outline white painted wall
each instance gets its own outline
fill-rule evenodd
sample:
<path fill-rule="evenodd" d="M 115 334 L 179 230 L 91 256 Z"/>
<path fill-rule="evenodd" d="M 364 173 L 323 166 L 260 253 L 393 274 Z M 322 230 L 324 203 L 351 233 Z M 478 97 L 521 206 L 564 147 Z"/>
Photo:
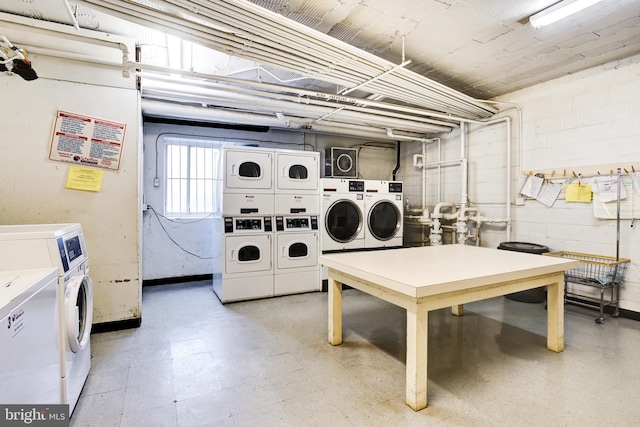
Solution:
<path fill-rule="evenodd" d="M 17 76 L 0 73 L 2 132 L 0 164 L 0 224 L 57 223 L 77 222 L 82 224 L 90 262 L 90 274 L 94 288 L 94 323 L 137 320 L 141 318 L 141 288 L 139 255 L 140 195 L 139 186 L 140 142 L 139 102 L 134 78 L 123 78 L 120 68 L 92 65 L 31 53 L 29 57 L 40 78 L 29 83 Z M 127 124 L 120 171 L 105 171 L 100 193 L 65 189 L 69 165 L 47 160 L 54 121 L 58 110 L 66 111 Z M 17 45 L 26 44 L 33 46 L 50 43 L 91 53 L 96 56 L 121 57 L 120 50 L 98 48 L 89 44 L 71 42 L 61 45 L 60 39 L 51 33 L 17 25 L 2 29 L 1 33 Z"/>
<path fill-rule="evenodd" d="M 198 219 L 188 218 L 163 219 L 165 185 L 163 135 L 185 135 L 209 138 L 228 143 L 251 143 L 266 147 L 325 152 L 325 148 L 334 146 L 359 148 L 360 175 L 364 179 L 389 179 L 395 165 L 395 149 L 386 147 L 372 146 L 370 141 L 324 135 L 318 135 L 274 130 L 264 133 L 215 128 L 146 123 L 144 129 L 144 203 L 154 208 L 144 212 L 143 225 L 142 280 L 170 279 L 211 274 L 213 270 L 211 257 L 213 252 L 212 225 L 213 221 L 209 218 Z M 157 188 L 153 183 L 157 172 L 161 185 Z"/>
<path fill-rule="evenodd" d="M 588 166 L 607 164 L 618 165 L 629 170 L 632 163 L 640 172 L 640 122 L 636 116 L 640 108 L 640 54 L 622 61 L 617 61 L 503 96 L 496 100 L 516 103 L 522 110 L 522 127 L 517 110 L 507 112 L 513 119 L 513 190 L 510 196 L 513 202 L 521 186 L 520 178 L 523 172 L 556 171 L 559 176 L 567 169 L 567 173 L 595 173 L 595 169 Z M 513 208 L 513 232 L 510 240 L 542 244 L 555 251 L 571 251 L 611 256 L 616 254 L 616 221 L 593 218 L 592 203 L 572 203 L 559 200 L 550 208 L 535 200 L 527 200 L 524 206 Z M 473 206 L 478 207 L 483 215 L 496 218 L 504 217 L 506 150 L 506 125 L 491 126 L 471 125 L 468 133 L 469 169 L 469 195 Z M 638 227 L 630 228 L 630 220 L 622 220 L 619 256 L 632 259 L 621 298 L 621 308 L 640 312 L 640 239 Z M 443 200 L 457 202 L 459 198 L 459 167 L 448 167 L 444 175 Z M 419 204 L 421 187 L 418 168 L 406 168 L 401 171 L 407 184 L 407 196 L 413 205 Z M 507 238 L 503 227 L 482 226 L 482 246 L 495 247 Z M 443 139 L 444 158 L 453 159 L 460 154 L 460 131 L 454 131 Z M 435 176 L 430 176 L 426 186 L 428 206 L 435 204 Z M 406 144 L 404 159 L 420 151 L 419 144 Z M 436 157 L 435 144 L 430 149 L 430 161 Z"/>

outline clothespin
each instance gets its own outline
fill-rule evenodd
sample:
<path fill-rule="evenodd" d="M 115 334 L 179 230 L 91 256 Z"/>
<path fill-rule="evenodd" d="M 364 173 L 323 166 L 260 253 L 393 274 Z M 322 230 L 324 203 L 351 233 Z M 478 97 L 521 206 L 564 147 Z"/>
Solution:
<path fill-rule="evenodd" d="M 626 175 L 627 174 L 629 173 L 627 169 L 625 168 L 622 169 L 625 171 Z"/>
<path fill-rule="evenodd" d="M 612 174 L 614 174 L 613 169 L 610 169 L 610 174 L 614 175 Z"/>
<path fill-rule="evenodd" d="M 632 170 L 635 174 L 635 169 L 633 165 L 631 165 Z"/>
<path fill-rule="evenodd" d="M 600 171 L 597 171 L 597 174 L 600 175 Z"/>
<path fill-rule="evenodd" d="M 546 183 L 549 184 L 551 183 L 551 179 L 552 179 L 556 172 L 554 169 L 551 173 L 550 177 L 547 180 L 546 178 Z"/>
<path fill-rule="evenodd" d="M 563 172 L 563 176 L 566 176 L 566 169 L 564 169 Z"/>

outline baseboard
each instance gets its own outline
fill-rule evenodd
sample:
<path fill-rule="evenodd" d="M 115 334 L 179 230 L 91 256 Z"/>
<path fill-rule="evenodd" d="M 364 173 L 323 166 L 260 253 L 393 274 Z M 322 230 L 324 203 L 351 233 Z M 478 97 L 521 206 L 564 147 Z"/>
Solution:
<path fill-rule="evenodd" d="M 599 304 L 595 303 L 591 301 L 582 299 L 574 297 L 568 297 L 564 300 L 566 304 L 571 304 L 572 302 L 583 307 L 587 306 L 595 310 L 599 310 Z M 629 310 L 623 308 L 619 308 L 619 317 L 627 318 L 633 320 L 640 321 L 640 313 L 635 311 Z M 602 309 L 605 314 L 612 315 L 615 310 L 615 306 L 606 306 Z"/>
<path fill-rule="evenodd" d="M 135 318 L 137 319 L 132 319 L 117 321 L 94 324 L 93 323 L 91 332 L 92 334 L 97 333 L 107 332 L 111 332 L 120 330 L 137 328 L 141 326 L 142 318 Z"/>
<path fill-rule="evenodd" d="M 212 280 L 213 276 L 212 274 L 203 274 L 201 275 L 197 275 L 174 277 L 156 279 L 144 280 L 143 281 L 142 287 L 151 286 L 162 285 L 178 283 L 198 281 L 207 280 Z"/>

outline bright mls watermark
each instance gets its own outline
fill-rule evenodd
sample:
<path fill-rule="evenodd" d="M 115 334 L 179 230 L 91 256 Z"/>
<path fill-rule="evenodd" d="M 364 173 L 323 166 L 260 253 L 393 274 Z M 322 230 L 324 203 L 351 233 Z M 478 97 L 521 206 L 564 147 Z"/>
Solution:
<path fill-rule="evenodd" d="M 21 405 L 13 404 L 11 405 L 0 405 L 0 427 L 28 426 L 45 427 L 69 427 L 70 423 L 69 418 L 69 404 L 43 405 Z"/>

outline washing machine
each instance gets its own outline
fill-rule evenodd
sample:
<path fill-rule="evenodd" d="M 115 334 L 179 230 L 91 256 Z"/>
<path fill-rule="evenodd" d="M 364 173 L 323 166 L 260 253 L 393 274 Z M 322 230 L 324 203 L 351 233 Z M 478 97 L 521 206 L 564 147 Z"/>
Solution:
<path fill-rule="evenodd" d="M 89 373 L 91 365 L 90 334 L 92 325 L 93 305 L 92 283 L 89 275 L 89 261 L 81 224 L 66 224 L 0 225 L 0 270 L 26 269 L 52 267 L 58 270 L 57 294 L 59 355 L 60 365 L 59 379 L 60 385 L 60 402 L 70 404 L 70 413 L 73 411 Z"/>
<path fill-rule="evenodd" d="M 322 227 L 321 246 L 323 252 L 364 249 L 365 245 L 364 226 L 364 181 L 332 178 L 325 178 L 321 180 L 322 198 Z"/>
<path fill-rule="evenodd" d="M 274 210 L 274 150 L 268 148 L 241 146 L 223 146 L 222 164 L 220 170 L 222 177 L 222 214 L 227 215 L 271 215 Z"/>
<path fill-rule="evenodd" d="M 274 295 L 281 295 L 317 291 L 321 290 L 320 265 L 317 260 L 320 253 L 320 233 L 317 215 L 293 215 L 289 216 L 275 216 L 276 229 L 275 236 L 275 258 Z"/>
<path fill-rule="evenodd" d="M 214 218 L 213 290 L 222 303 L 245 300 L 269 297 L 273 296 L 274 289 L 273 236 L 272 216 L 262 217 L 254 216 L 248 217 L 240 217 Z"/>
<path fill-rule="evenodd" d="M 403 183 L 399 181 L 387 181 L 365 180 L 364 206 L 365 218 L 365 248 L 380 248 L 401 247 L 403 243 Z"/>
<path fill-rule="evenodd" d="M 299 214 L 306 215 L 320 215 L 320 153 L 295 150 L 288 150 L 276 149 L 274 152 L 276 165 L 275 170 L 275 215 L 282 215 Z"/>
<path fill-rule="evenodd" d="M 58 332 L 57 285 L 58 274 L 55 268 L 5 271 L 0 271 L 0 339 L 0 399 L 3 404 L 61 404 L 60 385 L 60 364 Z"/>

